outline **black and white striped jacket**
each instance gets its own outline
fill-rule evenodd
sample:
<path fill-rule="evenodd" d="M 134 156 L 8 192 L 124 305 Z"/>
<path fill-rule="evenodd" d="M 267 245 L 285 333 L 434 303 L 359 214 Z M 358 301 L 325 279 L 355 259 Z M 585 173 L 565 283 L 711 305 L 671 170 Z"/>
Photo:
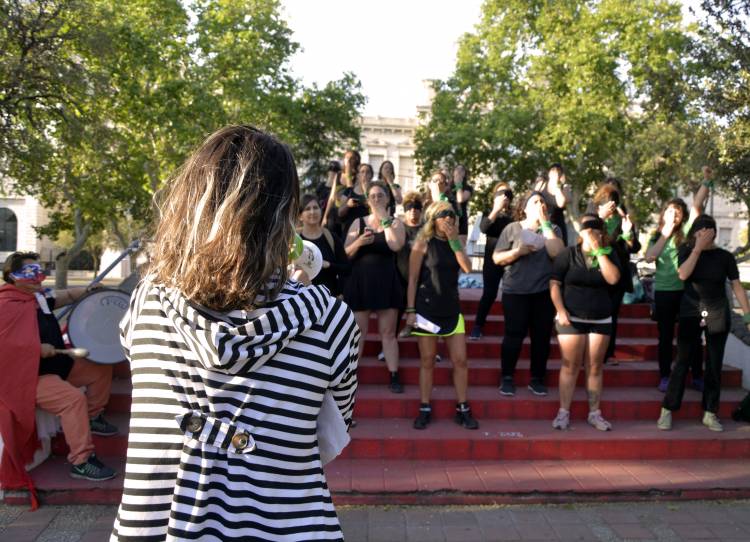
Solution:
<path fill-rule="evenodd" d="M 345 420 L 350 424 L 356 387 L 357 349 L 360 332 L 348 307 L 320 286 L 307 287 L 289 281 L 277 299 L 251 312 L 213 313 L 190 303 L 176 291 L 143 280 L 134 291 L 129 310 L 121 324 L 122 342 L 131 364 L 133 391 L 124 491 L 111 540 L 147 542 L 160 540 L 271 540 L 275 541 L 342 540 L 342 535 L 320 461 L 315 426 L 324 395 L 329 388 Z"/>

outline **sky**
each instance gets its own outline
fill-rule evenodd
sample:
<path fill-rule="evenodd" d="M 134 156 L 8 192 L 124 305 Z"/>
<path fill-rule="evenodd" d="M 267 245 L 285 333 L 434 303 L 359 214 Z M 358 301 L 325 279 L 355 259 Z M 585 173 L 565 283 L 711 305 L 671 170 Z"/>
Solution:
<path fill-rule="evenodd" d="M 308 84 L 315 82 L 321 85 L 341 77 L 342 72 L 351 71 L 360 79 L 367 102 L 364 109 L 365 116 L 415 117 L 417 105 L 427 105 L 427 93 L 423 79 L 447 79 L 453 72 L 459 39 L 465 32 L 472 32 L 480 16 L 482 0 L 282 0 L 283 16 L 303 50 L 291 59 L 292 73 Z M 688 21 L 694 20 L 687 7 L 698 5 L 698 0 L 682 0 L 683 13 Z"/>
<path fill-rule="evenodd" d="M 427 93 L 422 81 L 426 79 L 445 79 L 453 72 L 459 37 L 472 30 L 479 19 L 481 0 L 336 0 L 282 0 L 283 16 L 294 33 L 293 37 L 304 49 L 291 59 L 292 73 L 308 84 L 315 82 L 321 85 L 339 78 L 344 71 L 354 72 L 361 81 L 363 93 L 368 97 L 363 113 L 368 116 L 415 117 L 417 105 L 426 104 Z"/>

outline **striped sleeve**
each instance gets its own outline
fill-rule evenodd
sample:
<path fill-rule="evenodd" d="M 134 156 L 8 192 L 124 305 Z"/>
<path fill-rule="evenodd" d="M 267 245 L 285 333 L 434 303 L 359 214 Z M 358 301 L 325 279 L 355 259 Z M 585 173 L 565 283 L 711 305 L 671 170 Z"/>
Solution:
<path fill-rule="evenodd" d="M 357 382 L 358 353 L 360 333 L 352 312 L 343 302 L 337 300 L 331 310 L 339 313 L 331 320 L 338 323 L 338 331 L 334 334 L 339 339 L 334 344 L 332 350 L 332 358 L 334 362 L 332 366 L 332 376 L 330 387 L 334 399 L 348 427 L 351 425 Z"/>

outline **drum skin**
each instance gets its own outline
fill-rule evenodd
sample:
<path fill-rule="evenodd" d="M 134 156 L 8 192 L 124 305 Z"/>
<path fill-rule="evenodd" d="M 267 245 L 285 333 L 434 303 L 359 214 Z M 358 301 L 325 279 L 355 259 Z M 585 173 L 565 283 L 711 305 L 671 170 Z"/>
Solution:
<path fill-rule="evenodd" d="M 128 309 L 130 297 L 127 293 L 116 289 L 108 288 L 100 288 L 87 294 L 76 302 L 68 317 L 67 328 L 68 339 L 74 347 L 81 347 L 89 350 L 88 359 L 93 362 L 104 364 L 114 364 L 125 360 L 125 356 L 120 343 L 119 324 Z"/>

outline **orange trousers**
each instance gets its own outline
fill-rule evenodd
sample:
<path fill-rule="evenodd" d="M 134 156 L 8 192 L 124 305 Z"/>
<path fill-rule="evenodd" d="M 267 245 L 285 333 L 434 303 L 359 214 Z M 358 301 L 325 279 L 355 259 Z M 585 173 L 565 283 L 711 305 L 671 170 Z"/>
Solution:
<path fill-rule="evenodd" d="M 73 466 L 85 462 L 94 450 L 89 421 L 102 412 L 109 400 L 112 376 L 112 366 L 93 363 L 83 359 L 76 359 L 67 380 L 63 380 L 57 375 L 39 375 L 36 401 L 37 407 L 60 417 L 63 431 L 70 450 L 67 459 Z M 83 385 L 87 388 L 85 393 L 80 390 Z"/>

